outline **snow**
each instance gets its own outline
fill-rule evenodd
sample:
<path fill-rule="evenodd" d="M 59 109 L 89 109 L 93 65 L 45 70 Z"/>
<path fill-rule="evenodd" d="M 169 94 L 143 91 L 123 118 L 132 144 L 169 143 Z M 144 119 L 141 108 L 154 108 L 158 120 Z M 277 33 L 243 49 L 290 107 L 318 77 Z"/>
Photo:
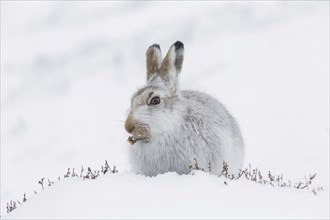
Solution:
<path fill-rule="evenodd" d="M 171 218 L 329 218 L 329 16 L 329 1 L 311 2 L 150 2 L 17 2 L 1 1 L 1 217 L 6 218 Z M 152 43 L 159 43 L 164 54 L 177 39 L 185 43 L 185 57 L 181 78 L 181 88 L 194 89 L 209 93 L 221 101 L 235 116 L 240 124 L 246 145 L 246 166 L 250 163 L 265 172 L 269 170 L 297 182 L 310 174 L 317 172 L 315 182 L 325 188 L 316 195 L 308 191 L 262 185 L 244 180 L 230 181 L 204 173 L 180 176 L 170 172 L 152 179 L 131 173 L 127 152 L 129 147 L 126 141 L 128 136 L 123 127 L 132 93 L 145 82 L 145 51 Z M 108 174 L 95 180 L 65 179 L 42 191 L 38 182 L 43 177 L 56 180 L 58 176 L 63 177 L 68 167 L 83 167 L 99 168 L 105 159 L 118 168 L 119 174 Z M 6 203 L 12 200 L 21 200 L 26 192 L 28 201 L 11 213 L 6 215 Z M 34 196 L 34 189 L 39 193 Z"/>
<path fill-rule="evenodd" d="M 324 201 L 326 194 L 315 196 L 311 193 L 306 191 L 299 192 L 294 189 L 281 189 L 270 186 L 258 185 L 244 181 L 226 181 L 228 185 L 223 184 L 223 179 L 200 171 L 192 175 L 185 175 L 179 176 L 175 173 L 168 173 L 155 178 L 151 178 L 124 172 L 117 174 L 108 174 L 96 180 L 85 181 L 73 179 L 67 179 L 52 186 L 47 190 L 43 191 L 6 217 L 13 219 L 20 217 L 39 219 L 50 217 L 57 219 L 99 219 L 107 217 L 116 218 L 134 218 L 138 217 L 149 218 L 187 218 L 191 219 L 222 218 L 246 218 L 251 216 L 263 219 L 271 217 L 276 218 L 323 218 L 326 214 L 327 205 Z"/>

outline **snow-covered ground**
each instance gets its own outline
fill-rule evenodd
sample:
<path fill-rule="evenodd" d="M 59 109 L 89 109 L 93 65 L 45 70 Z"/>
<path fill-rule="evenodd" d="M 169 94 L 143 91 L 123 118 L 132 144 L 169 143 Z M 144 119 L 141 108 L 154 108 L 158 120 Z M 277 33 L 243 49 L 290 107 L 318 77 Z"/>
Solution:
<path fill-rule="evenodd" d="M 53 218 L 176 217 L 199 218 L 205 217 L 228 218 L 329 218 L 329 1 L 261 2 L 86 2 L 45 2 L 1 1 L 1 216 L 5 218 Z M 275 188 L 242 180 L 224 183 L 225 179 L 199 172 L 194 175 L 179 176 L 172 173 L 149 178 L 131 173 L 127 153 L 127 134 L 124 129 L 124 122 L 133 92 L 145 82 L 145 51 L 152 43 L 159 43 L 164 53 L 177 39 L 185 43 L 185 58 L 181 78 L 181 88 L 186 89 L 195 89 L 209 93 L 224 103 L 240 123 L 246 145 L 246 165 L 250 163 L 265 172 L 283 173 L 285 177 L 293 181 L 299 181 L 309 174 L 318 173 L 315 182 L 325 188 L 316 195 L 308 191 L 285 188 Z M 118 167 L 119 173 L 106 175 L 94 180 L 65 179 L 42 191 L 38 181 L 43 177 L 54 180 L 66 173 L 68 167 L 75 167 L 79 170 L 81 166 L 98 169 L 105 160 Z M 24 192 L 28 201 L 6 216 L 6 203 L 12 200 L 22 200 Z M 34 197 L 34 189 L 39 193 Z"/>

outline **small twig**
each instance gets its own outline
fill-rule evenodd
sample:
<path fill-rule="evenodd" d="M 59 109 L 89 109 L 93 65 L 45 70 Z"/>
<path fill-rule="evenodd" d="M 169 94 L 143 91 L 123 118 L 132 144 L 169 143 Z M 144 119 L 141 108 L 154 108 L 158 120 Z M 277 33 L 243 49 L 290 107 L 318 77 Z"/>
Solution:
<path fill-rule="evenodd" d="M 54 182 L 49 180 L 48 178 L 48 186 L 52 186 L 50 185 L 54 184 Z"/>
<path fill-rule="evenodd" d="M 41 184 L 42 188 L 43 191 L 44 189 L 43 182 L 45 178 L 43 178 L 37 183 Z"/>
<path fill-rule="evenodd" d="M 27 201 L 26 197 L 26 193 L 24 193 L 23 202 L 26 202 Z"/>
<path fill-rule="evenodd" d="M 223 176 L 228 177 L 228 172 L 229 168 L 228 164 L 224 161 L 223 162 L 223 167 L 221 173 L 221 175 L 225 175 Z"/>
<path fill-rule="evenodd" d="M 66 178 L 70 177 L 71 172 L 70 174 L 70 168 L 68 168 L 68 170 L 66 174 L 65 173 L 64 178 Z"/>
<path fill-rule="evenodd" d="M 113 166 L 113 168 L 111 172 L 114 173 L 118 173 L 118 169 L 117 171 L 116 166 Z"/>
<path fill-rule="evenodd" d="M 200 167 L 199 166 L 196 158 L 194 158 L 195 164 L 195 170 L 200 170 Z"/>
<path fill-rule="evenodd" d="M 211 173 L 212 169 L 211 165 L 211 161 L 209 161 L 208 164 L 208 172 Z"/>
<path fill-rule="evenodd" d="M 81 168 L 80 177 L 83 177 L 83 173 L 84 169 L 82 165 Z"/>
<path fill-rule="evenodd" d="M 74 167 L 71 175 L 71 177 L 77 177 L 79 176 L 75 173 L 75 169 Z"/>

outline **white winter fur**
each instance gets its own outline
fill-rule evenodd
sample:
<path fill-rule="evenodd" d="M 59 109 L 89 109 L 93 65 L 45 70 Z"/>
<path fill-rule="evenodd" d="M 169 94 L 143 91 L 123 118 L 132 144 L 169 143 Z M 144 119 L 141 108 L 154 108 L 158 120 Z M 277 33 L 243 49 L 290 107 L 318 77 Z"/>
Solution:
<path fill-rule="evenodd" d="M 139 91 L 133 96 L 130 114 L 133 119 L 131 123 L 142 124 L 148 128 L 147 139 L 137 141 L 134 145 L 130 147 L 130 160 L 134 171 L 149 176 L 153 176 L 172 171 L 181 174 L 186 174 L 190 172 L 189 165 L 194 163 L 195 157 L 200 167 L 207 171 L 210 162 L 211 166 L 211 172 L 218 175 L 222 171 L 223 160 L 229 164 L 229 172 L 236 173 L 241 168 L 244 156 L 244 145 L 238 124 L 221 103 L 207 94 L 195 91 L 180 91 L 178 86 L 179 78 L 183 57 L 183 43 L 177 42 L 170 49 L 163 62 L 167 59 L 171 59 L 170 65 L 168 73 L 156 74 L 149 79 L 146 86 Z M 148 105 L 148 101 L 151 97 L 157 96 L 162 101 L 157 105 Z M 175 59 L 182 59 L 181 63 Z"/>

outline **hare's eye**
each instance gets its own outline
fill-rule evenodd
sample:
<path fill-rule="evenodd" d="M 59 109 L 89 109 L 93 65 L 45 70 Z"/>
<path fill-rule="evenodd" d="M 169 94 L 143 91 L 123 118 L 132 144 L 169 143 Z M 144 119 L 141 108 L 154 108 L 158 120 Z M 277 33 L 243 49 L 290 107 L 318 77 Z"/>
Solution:
<path fill-rule="evenodd" d="M 153 97 L 150 101 L 149 105 L 158 105 L 160 102 L 160 98 L 158 96 L 154 96 L 156 97 Z"/>

